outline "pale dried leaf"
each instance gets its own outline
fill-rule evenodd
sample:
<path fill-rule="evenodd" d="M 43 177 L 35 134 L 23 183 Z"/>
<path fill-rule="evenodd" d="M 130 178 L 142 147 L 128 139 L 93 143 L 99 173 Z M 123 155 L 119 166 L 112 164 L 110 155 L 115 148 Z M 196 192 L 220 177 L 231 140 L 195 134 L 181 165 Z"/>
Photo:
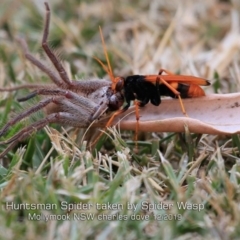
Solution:
<path fill-rule="evenodd" d="M 240 132 L 240 93 L 234 93 L 232 94 L 213 94 L 205 96 L 205 97 L 189 99 L 182 99 L 189 118 L 184 116 L 181 110 L 179 102 L 177 99 L 163 99 L 161 104 L 157 107 L 149 103 L 144 107 L 140 109 L 139 131 L 158 132 L 184 132 L 184 126 L 188 126 L 190 132 L 195 133 L 220 134 L 232 134 Z M 130 109 L 115 119 L 112 125 L 119 123 L 121 129 L 130 130 L 136 130 L 136 119 L 134 107 L 131 107 Z M 106 122 L 106 120 L 98 122 L 98 125 Z"/>

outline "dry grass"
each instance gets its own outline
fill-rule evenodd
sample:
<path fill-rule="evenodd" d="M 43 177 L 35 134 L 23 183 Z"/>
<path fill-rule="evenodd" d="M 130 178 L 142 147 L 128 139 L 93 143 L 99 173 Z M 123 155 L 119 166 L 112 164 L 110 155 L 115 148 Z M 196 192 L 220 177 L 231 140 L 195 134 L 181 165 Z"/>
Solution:
<path fill-rule="evenodd" d="M 239 159 L 240 143 L 239 136 L 220 136 L 189 134 L 187 127 L 184 134 L 166 133 L 151 133 L 139 135 L 139 153 L 135 154 L 132 133 L 125 131 L 120 134 L 115 129 L 109 130 L 112 141 L 100 142 L 97 151 L 87 152 L 85 143 L 79 144 L 83 131 L 67 132 L 55 126 L 38 133 L 29 140 L 21 144 L 2 161 L 0 171 L 1 202 L 3 206 L 0 210 L 0 239 L 147 239 L 151 238 L 158 239 L 238 239 L 240 219 L 239 198 Z M 95 56 L 104 59 L 98 28 L 102 26 L 115 75 L 142 74 L 156 74 L 160 68 L 165 68 L 173 72 L 201 76 L 210 80 L 213 87 L 209 87 L 206 92 L 228 93 L 238 91 L 240 81 L 239 74 L 240 58 L 239 5 L 238 1 L 218 1 L 214 0 L 196 1 L 159 0 L 147 1 L 128 1 L 124 0 L 106 1 L 62 1 L 56 0 L 50 2 L 53 12 L 51 27 L 51 44 L 62 57 L 71 78 L 105 77 L 105 73 L 91 57 Z M 44 11 L 44 7 L 42 1 L 10 1 L 0 2 L 0 86 L 11 86 L 29 82 L 41 82 L 49 80 L 25 60 L 14 38 L 20 34 L 26 37 L 31 52 L 42 55 L 39 50 Z M 0 119 L 4 124 L 12 112 L 18 112 L 21 106 L 14 100 L 24 92 L 16 93 L 0 93 Z M 46 209 L 6 210 L 7 203 L 25 204 L 51 204 L 51 209 Z M 62 206 L 65 202 L 69 204 L 77 203 L 88 204 L 89 210 L 76 209 L 69 211 Z M 187 202 L 196 209 L 180 209 L 177 204 Z M 171 209 L 151 209 L 152 204 L 164 204 Z M 86 217 L 94 216 L 92 220 L 80 220 L 73 214 L 81 214 Z M 119 204 L 117 209 L 104 209 L 105 204 Z M 43 218 L 39 221 L 29 219 L 35 212 Z M 58 216 L 60 220 L 45 221 L 49 215 Z M 22 126 L 17 126 L 10 131 L 7 138 Z M 129 204 L 136 204 L 137 210 L 130 209 Z M 108 220 L 100 220 L 105 215 Z M 1 151 L 6 146 L 0 146 Z M 97 209 L 97 203 L 102 205 Z M 64 220 L 69 215 L 70 220 Z"/>

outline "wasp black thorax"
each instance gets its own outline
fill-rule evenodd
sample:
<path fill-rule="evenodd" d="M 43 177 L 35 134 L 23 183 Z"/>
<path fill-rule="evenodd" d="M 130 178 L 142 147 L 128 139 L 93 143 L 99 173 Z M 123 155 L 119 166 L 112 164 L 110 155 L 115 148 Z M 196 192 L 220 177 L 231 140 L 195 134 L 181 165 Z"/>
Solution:
<path fill-rule="evenodd" d="M 150 101 L 153 105 L 158 106 L 161 102 L 160 93 L 158 87 L 152 83 L 145 80 L 143 75 L 133 75 L 125 78 L 124 85 L 124 92 L 125 100 L 128 104 L 124 107 L 127 108 L 130 106 L 130 102 L 133 100 L 137 100 L 140 102 L 140 106 L 144 106 L 145 105 Z"/>

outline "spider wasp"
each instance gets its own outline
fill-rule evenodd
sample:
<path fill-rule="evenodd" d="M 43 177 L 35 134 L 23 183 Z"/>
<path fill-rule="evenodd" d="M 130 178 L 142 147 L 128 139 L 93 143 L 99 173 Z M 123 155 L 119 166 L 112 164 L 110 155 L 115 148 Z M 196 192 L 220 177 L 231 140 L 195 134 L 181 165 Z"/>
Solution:
<path fill-rule="evenodd" d="M 180 103 L 181 109 L 184 115 L 188 117 L 183 103 L 181 98 L 193 98 L 198 97 L 205 96 L 205 91 L 199 86 L 207 86 L 211 83 L 207 80 L 199 77 L 184 75 L 177 75 L 170 72 L 164 69 L 160 69 L 158 75 L 133 75 L 125 77 L 114 77 L 113 73 L 108 56 L 101 28 L 99 28 L 103 47 L 106 60 L 107 60 L 107 66 L 99 59 L 95 58 L 101 65 L 108 74 L 112 82 L 112 89 L 115 94 L 118 93 L 124 99 L 126 104 L 122 107 L 121 104 L 116 104 L 117 111 L 113 114 L 107 123 L 105 127 L 110 127 L 113 121 L 116 116 L 126 111 L 130 106 L 133 100 L 135 104 L 136 122 L 137 120 L 136 129 L 136 135 L 139 127 L 139 107 L 144 107 L 147 103 L 152 102 L 150 103 L 156 106 L 159 106 L 161 102 L 161 96 L 166 96 L 174 98 L 178 98 Z"/>

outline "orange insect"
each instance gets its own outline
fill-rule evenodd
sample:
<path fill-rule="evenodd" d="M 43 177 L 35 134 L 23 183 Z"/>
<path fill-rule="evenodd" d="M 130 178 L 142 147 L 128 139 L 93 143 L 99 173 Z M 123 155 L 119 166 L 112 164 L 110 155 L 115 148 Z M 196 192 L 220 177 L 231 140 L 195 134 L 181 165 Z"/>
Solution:
<path fill-rule="evenodd" d="M 120 94 L 125 99 L 126 105 L 117 110 L 111 117 L 106 125 L 106 128 L 110 126 L 116 116 L 122 113 L 128 109 L 131 105 L 131 101 L 135 101 L 136 117 L 137 123 L 136 128 L 136 132 L 138 131 L 139 121 L 139 115 L 138 106 L 143 107 L 150 101 L 153 105 L 158 106 L 161 102 L 161 96 L 169 96 L 173 98 L 178 98 L 180 103 L 181 108 L 184 115 L 187 116 L 187 114 L 182 101 L 182 98 L 191 98 L 205 96 L 205 92 L 203 90 L 200 86 L 205 86 L 210 85 L 209 81 L 205 79 L 193 76 L 181 75 L 176 75 L 164 69 L 160 69 L 158 75 L 133 75 L 125 77 L 114 77 L 110 64 L 102 33 L 101 28 L 100 29 L 100 33 L 104 50 L 106 61 L 107 59 L 107 67 L 98 59 L 96 59 L 102 66 L 108 74 L 111 79 L 112 83 L 112 89 L 114 92 Z M 162 75 L 163 72 L 166 75 Z"/>

